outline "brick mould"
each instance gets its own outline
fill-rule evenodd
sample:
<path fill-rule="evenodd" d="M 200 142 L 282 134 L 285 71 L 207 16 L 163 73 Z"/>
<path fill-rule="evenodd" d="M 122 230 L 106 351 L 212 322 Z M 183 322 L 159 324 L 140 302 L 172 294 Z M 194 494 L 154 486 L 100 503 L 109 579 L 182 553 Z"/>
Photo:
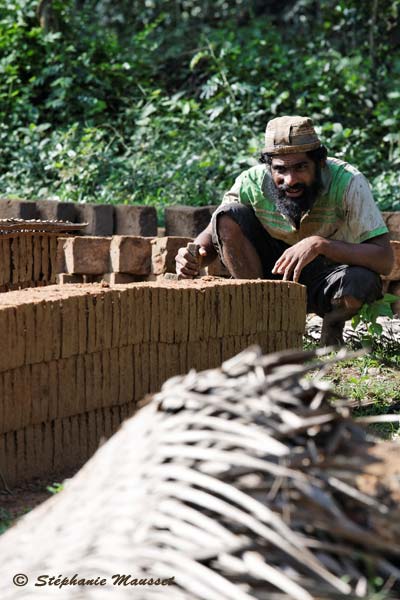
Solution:
<path fill-rule="evenodd" d="M 222 361 L 254 343 L 260 344 L 264 352 L 300 346 L 305 323 L 305 289 L 298 284 L 266 281 L 218 281 L 206 278 L 189 282 L 145 282 L 110 288 L 98 285 L 52 286 L 0 295 L 0 469 L 9 485 L 38 476 L 48 475 L 63 468 L 78 467 L 93 453 L 102 437 L 110 435 L 124 419 L 135 411 L 140 400 L 148 393 L 156 391 L 167 378 L 194 368 L 199 370 L 218 366 Z"/>

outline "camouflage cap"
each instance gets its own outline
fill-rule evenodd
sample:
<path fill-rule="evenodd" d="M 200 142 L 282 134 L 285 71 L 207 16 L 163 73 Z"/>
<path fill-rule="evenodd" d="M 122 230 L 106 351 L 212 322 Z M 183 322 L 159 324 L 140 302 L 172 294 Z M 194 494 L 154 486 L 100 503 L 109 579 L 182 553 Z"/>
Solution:
<path fill-rule="evenodd" d="M 306 152 L 320 147 L 321 143 L 315 131 L 312 120 L 308 117 L 294 116 L 282 116 L 271 120 L 268 122 L 265 133 L 265 146 L 263 152 L 269 154 L 284 154 L 300 152 Z"/>

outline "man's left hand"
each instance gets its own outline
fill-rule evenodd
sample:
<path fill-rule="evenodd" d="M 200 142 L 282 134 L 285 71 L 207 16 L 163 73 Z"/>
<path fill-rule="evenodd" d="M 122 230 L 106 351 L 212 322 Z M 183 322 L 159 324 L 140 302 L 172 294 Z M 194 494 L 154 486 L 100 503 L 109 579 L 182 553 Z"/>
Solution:
<path fill-rule="evenodd" d="M 283 275 L 283 281 L 289 281 L 293 273 L 293 281 L 298 283 L 302 269 L 318 256 L 321 252 L 321 241 L 324 239 L 319 236 L 311 236 L 304 239 L 287 249 L 281 256 L 275 264 L 272 270 L 273 274 Z"/>

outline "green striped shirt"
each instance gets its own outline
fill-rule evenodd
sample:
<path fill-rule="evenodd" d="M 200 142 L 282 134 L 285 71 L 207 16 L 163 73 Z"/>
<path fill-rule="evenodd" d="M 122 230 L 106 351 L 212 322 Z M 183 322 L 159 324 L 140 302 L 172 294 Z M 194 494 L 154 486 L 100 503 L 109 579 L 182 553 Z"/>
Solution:
<path fill-rule="evenodd" d="M 326 238 L 354 243 L 359 243 L 388 232 L 380 212 L 375 203 L 367 180 L 360 172 L 349 164 L 338 159 L 328 158 L 326 167 L 322 169 L 322 178 L 323 188 L 311 210 L 303 215 L 298 232 L 277 209 L 272 198 L 268 198 L 268 189 L 272 179 L 269 165 L 260 164 L 241 173 L 230 190 L 224 195 L 223 203 L 238 202 L 249 204 L 253 207 L 257 216 L 267 231 L 274 237 L 292 245 L 303 239 L 312 235 L 319 235 Z"/>

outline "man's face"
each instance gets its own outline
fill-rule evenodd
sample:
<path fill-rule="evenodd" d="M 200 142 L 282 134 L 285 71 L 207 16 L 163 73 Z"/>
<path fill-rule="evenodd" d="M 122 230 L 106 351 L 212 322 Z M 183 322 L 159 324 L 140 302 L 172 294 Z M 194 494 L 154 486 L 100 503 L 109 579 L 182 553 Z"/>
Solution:
<path fill-rule="evenodd" d="M 293 153 L 295 154 L 278 155 L 272 159 L 271 170 L 273 180 L 278 189 L 285 192 L 285 195 L 289 198 L 299 198 L 307 188 L 311 186 L 315 180 L 316 171 L 314 161 L 308 157 L 306 153 Z"/>
<path fill-rule="evenodd" d="M 272 180 L 275 185 L 272 191 L 272 196 L 279 211 L 286 216 L 296 229 L 299 229 L 302 215 L 312 208 L 321 187 L 321 170 L 312 159 L 308 157 L 306 153 L 293 153 L 295 154 L 279 155 L 272 158 L 271 169 Z"/>

